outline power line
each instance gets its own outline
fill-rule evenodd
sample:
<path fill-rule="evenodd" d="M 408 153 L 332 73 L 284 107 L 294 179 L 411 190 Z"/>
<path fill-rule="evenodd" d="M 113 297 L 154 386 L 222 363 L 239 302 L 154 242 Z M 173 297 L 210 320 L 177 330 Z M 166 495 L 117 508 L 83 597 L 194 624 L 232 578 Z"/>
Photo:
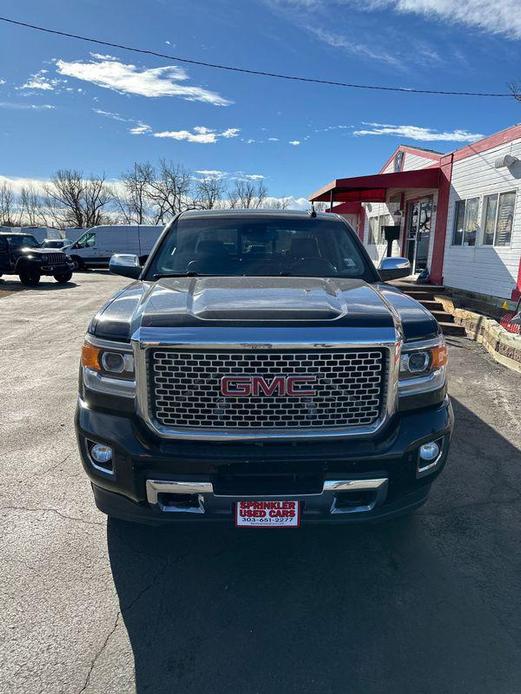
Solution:
<path fill-rule="evenodd" d="M 495 97 L 495 98 L 512 97 L 512 93 L 474 92 L 433 90 L 352 83 L 271 72 L 213 63 L 161 53 L 156 51 L 134 47 L 117 43 L 48 28 L 0 16 L 0 21 L 10 24 L 46 33 L 109 47 L 171 60 L 182 63 L 222 70 L 258 76 L 348 88 L 392 92 L 452 96 Z"/>

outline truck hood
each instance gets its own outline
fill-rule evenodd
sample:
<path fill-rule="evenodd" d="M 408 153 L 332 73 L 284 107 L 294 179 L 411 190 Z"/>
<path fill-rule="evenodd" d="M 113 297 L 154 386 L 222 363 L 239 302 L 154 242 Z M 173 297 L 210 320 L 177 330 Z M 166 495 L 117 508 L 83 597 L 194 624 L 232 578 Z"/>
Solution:
<path fill-rule="evenodd" d="M 359 279 L 284 277 L 183 277 L 162 279 L 156 282 L 135 282 L 119 293 L 103 307 L 91 323 L 90 332 L 107 339 L 127 340 L 140 328 L 225 327 L 279 327 L 394 328 L 408 339 L 416 339 L 404 323 L 417 324 L 413 334 L 420 333 L 420 337 L 437 333 L 437 326 L 433 317 L 417 302 L 385 285 L 371 285 Z"/>

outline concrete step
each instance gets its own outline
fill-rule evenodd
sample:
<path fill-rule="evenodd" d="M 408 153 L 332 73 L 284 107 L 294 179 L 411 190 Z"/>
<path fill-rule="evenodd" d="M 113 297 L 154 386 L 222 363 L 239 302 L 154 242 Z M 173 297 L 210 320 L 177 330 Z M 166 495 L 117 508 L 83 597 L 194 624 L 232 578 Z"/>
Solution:
<path fill-rule="evenodd" d="M 438 311 L 442 311 L 444 310 L 443 303 L 432 300 L 421 300 L 420 303 L 431 312 Z"/>
<path fill-rule="evenodd" d="M 454 317 L 450 314 L 442 310 L 440 311 L 435 310 L 431 310 L 432 315 L 434 316 L 439 323 L 454 323 Z"/>
<path fill-rule="evenodd" d="M 431 292 L 423 290 L 407 290 L 403 292 L 413 298 L 419 301 L 424 300 L 422 299 L 429 300 L 433 300 L 434 296 L 440 292 Z"/>
<path fill-rule="evenodd" d="M 466 336 L 466 332 L 464 327 L 460 325 L 453 323 L 443 322 L 439 322 L 440 328 L 441 326 L 442 331 L 445 335 L 458 336 Z"/>

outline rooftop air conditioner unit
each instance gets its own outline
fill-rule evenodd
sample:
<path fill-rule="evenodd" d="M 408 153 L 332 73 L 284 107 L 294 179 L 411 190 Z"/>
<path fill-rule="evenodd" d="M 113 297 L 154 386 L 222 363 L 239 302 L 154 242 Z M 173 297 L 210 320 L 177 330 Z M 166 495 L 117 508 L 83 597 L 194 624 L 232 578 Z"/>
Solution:
<path fill-rule="evenodd" d="M 509 168 L 516 164 L 520 162 L 519 158 L 513 156 L 508 154 L 495 160 L 495 168 L 499 169 L 500 168 Z"/>

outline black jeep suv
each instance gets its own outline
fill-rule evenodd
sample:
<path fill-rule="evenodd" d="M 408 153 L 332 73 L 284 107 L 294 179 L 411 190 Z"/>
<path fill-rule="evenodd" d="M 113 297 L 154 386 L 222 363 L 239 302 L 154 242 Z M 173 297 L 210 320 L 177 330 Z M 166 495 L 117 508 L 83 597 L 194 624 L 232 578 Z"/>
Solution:
<path fill-rule="evenodd" d="M 60 284 L 70 281 L 75 266 L 73 260 L 60 250 L 40 247 L 35 237 L 29 234 L 19 233 L 0 233 L 0 274 L 15 274 L 19 276 L 21 282 L 27 286 L 37 286 L 42 275 L 51 275 Z"/>
<path fill-rule="evenodd" d="M 425 501 L 430 487 L 445 465 L 454 421 L 446 389 L 447 348 L 435 318 L 424 307 L 385 281 L 411 272 L 406 258 L 386 258 L 378 271 L 351 227 L 339 215 L 290 212 L 221 210 L 183 213 L 167 226 L 143 268 L 137 256 L 117 255 L 110 260 L 110 271 L 136 279 L 101 308 L 90 324 L 83 349 L 76 426 L 81 456 L 99 508 L 111 516 L 146 522 L 190 520 L 198 522 L 221 520 L 244 527 L 296 527 L 302 521 L 351 522 L 386 518 L 416 508 Z"/>

